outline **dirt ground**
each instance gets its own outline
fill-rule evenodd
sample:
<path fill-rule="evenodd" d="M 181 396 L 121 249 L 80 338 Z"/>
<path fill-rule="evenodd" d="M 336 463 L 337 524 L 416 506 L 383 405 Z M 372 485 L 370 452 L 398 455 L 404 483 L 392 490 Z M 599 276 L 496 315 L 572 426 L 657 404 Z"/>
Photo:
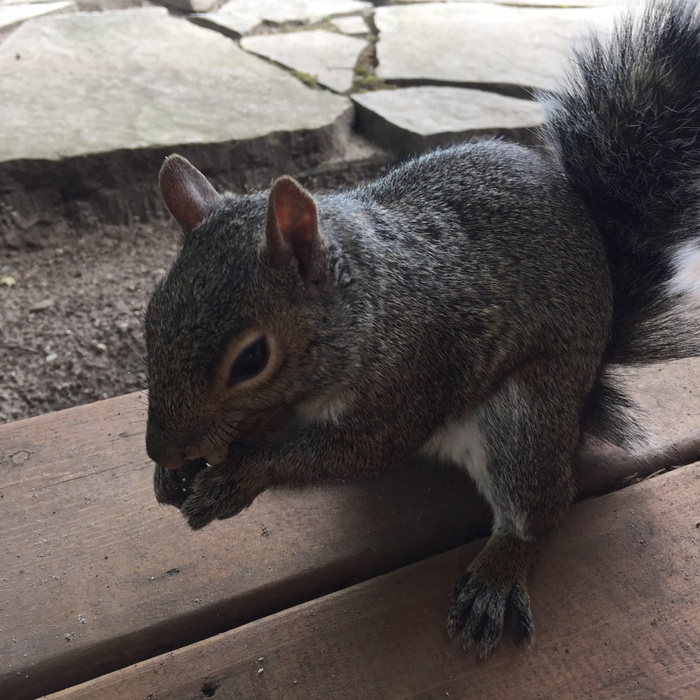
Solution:
<path fill-rule="evenodd" d="M 144 388 L 146 379 L 141 326 L 141 318 L 154 283 L 165 273 L 177 251 L 179 236 L 176 226 L 168 220 L 123 227 L 102 225 L 89 229 L 75 229 L 65 222 L 46 226 L 32 237 L 34 245 L 18 250 L 0 249 L 0 421 L 7 422 Z"/>
<path fill-rule="evenodd" d="M 79 224 L 71 223 L 57 215 L 53 220 L 36 222 L 18 236 L 0 234 L 0 422 L 4 423 L 143 389 L 146 381 L 141 320 L 154 285 L 167 271 L 179 249 L 180 231 L 170 218 L 122 226 L 102 224 L 95 220 Z M 379 174 L 387 168 L 384 164 L 341 165 L 302 180 L 304 185 L 314 190 L 349 186 L 361 179 Z"/>

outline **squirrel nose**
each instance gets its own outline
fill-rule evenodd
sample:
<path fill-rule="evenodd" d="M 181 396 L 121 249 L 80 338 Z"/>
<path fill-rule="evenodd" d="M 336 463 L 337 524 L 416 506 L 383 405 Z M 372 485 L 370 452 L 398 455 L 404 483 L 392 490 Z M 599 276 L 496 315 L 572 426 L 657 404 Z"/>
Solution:
<path fill-rule="evenodd" d="M 181 467 L 185 459 L 185 456 L 183 452 L 178 450 L 168 450 L 161 453 L 155 461 L 167 469 L 175 470 Z"/>
<path fill-rule="evenodd" d="M 167 469 L 174 470 L 181 467 L 185 459 L 185 453 L 183 449 L 168 445 L 163 445 L 160 440 L 156 440 L 153 435 L 147 432 L 146 449 L 148 455 L 153 461 Z"/>

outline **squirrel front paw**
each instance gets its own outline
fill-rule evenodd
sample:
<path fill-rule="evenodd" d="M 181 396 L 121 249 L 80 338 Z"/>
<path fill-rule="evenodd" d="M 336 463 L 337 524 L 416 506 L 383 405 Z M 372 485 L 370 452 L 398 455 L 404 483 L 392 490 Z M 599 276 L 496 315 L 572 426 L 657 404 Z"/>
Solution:
<path fill-rule="evenodd" d="M 256 479 L 256 471 L 242 466 L 235 467 L 227 460 L 222 464 L 208 467 L 198 473 L 192 484 L 191 490 L 179 508 L 192 529 L 200 529 L 217 519 L 226 519 L 236 515 L 249 506 L 264 489 L 258 474 Z"/>
<path fill-rule="evenodd" d="M 154 489 L 157 501 L 162 504 L 174 506 L 180 508 L 192 490 L 193 479 L 206 467 L 206 461 L 201 460 L 186 460 L 180 468 L 175 470 L 167 469 L 160 464 L 156 464 L 154 475 Z"/>

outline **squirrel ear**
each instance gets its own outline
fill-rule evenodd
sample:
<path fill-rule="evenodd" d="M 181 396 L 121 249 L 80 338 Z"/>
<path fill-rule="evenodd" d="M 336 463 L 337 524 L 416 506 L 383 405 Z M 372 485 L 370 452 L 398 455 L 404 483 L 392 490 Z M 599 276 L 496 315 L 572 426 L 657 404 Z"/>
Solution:
<path fill-rule="evenodd" d="M 203 174 L 182 156 L 175 154 L 166 158 L 159 172 L 159 187 L 167 207 L 186 235 L 192 232 L 220 202 L 222 198 Z"/>
<path fill-rule="evenodd" d="M 275 264 L 279 266 L 287 265 L 295 259 L 300 274 L 306 284 L 317 284 L 324 277 L 325 248 L 319 229 L 318 214 L 316 204 L 312 196 L 299 183 L 289 176 L 283 176 L 274 181 L 269 195 L 266 233 L 269 252 Z"/>

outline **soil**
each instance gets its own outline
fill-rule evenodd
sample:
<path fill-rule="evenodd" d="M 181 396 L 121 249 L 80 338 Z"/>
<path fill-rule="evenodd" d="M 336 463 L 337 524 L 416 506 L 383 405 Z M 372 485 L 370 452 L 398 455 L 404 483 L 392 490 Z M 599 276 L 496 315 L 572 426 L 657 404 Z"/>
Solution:
<path fill-rule="evenodd" d="M 75 230 L 65 221 L 45 227 L 40 238 L 39 248 L 0 251 L 0 279 L 10 277 L 15 280 L 14 286 L 0 285 L 0 421 L 6 422 L 117 395 L 144 388 L 146 379 L 140 318 L 156 279 L 163 275 L 177 252 L 178 232 L 168 220 L 128 227 L 100 226 L 91 230 Z"/>
<path fill-rule="evenodd" d="M 52 219 L 33 222 L 29 229 L 0 236 L 0 279 L 0 424 L 123 394 L 145 388 L 146 377 L 141 319 L 154 285 L 166 272 L 178 252 L 180 232 L 171 219 L 159 219 L 123 226 L 103 224 L 98 221 L 75 223 L 57 216 Z M 308 188 L 321 189 L 352 184 L 362 177 L 376 174 L 386 167 L 385 163 L 361 168 L 343 165 L 301 180 Z"/>

